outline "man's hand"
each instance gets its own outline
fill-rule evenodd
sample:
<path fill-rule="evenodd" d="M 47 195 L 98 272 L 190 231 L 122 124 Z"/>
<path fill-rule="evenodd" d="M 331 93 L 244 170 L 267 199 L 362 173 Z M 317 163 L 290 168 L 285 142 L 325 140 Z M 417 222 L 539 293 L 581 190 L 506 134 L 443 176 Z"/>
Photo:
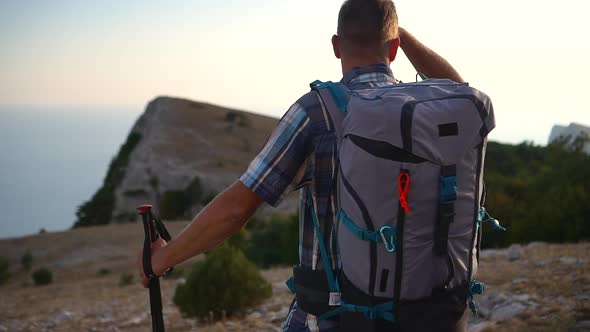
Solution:
<path fill-rule="evenodd" d="M 170 268 L 196 255 L 206 252 L 238 232 L 264 201 L 255 193 L 239 181 L 235 183 L 218 196 L 204 208 L 182 232 L 174 239 L 168 243 L 161 239 L 152 243 L 152 269 L 155 275 L 161 276 Z M 138 271 L 144 287 L 149 287 L 149 279 L 144 275 L 142 260 L 142 253 L 140 252 L 137 262 Z"/>
<path fill-rule="evenodd" d="M 160 276 L 164 274 L 168 269 L 159 264 L 159 260 L 154 259 L 155 253 L 161 249 L 167 246 L 167 242 L 160 238 L 157 239 L 157 240 L 151 243 L 152 263 L 152 271 L 156 276 Z M 149 287 L 149 280 L 144 272 L 143 265 L 143 250 L 141 250 L 138 256 L 136 266 L 137 264 L 138 272 L 139 276 L 142 283 L 145 288 Z"/>
<path fill-rule="evenodd" d="M 418 72 L 423 74 L 429 78 L 446 78 L 456 82 L 463 83 L 465 82 L 459 73 L 442 57 L 419 41 L 405 29 L 399 27 L 400 46 L 416 70 Z"/>

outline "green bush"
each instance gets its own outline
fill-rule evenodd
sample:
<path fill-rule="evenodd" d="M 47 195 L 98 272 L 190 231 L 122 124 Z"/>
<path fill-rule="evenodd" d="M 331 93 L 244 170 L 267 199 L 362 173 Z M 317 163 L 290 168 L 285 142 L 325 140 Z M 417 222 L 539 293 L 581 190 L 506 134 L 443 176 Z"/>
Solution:
<path fill-rule="evenodd" d="M 199 177 L 195 177 L 189 184 L 184 191 L 187 201 L 192 202 L 200 202 L 204 193 L 204 189 L 201 183 L 201 181 Z"/>
<path fill-rule="evenodd" d="M 227 240 L 227 243 L 233 247 L 243 251 L 246 249 L 248 240 L 248 232 L 244 227 L 242 230 Z"/>
<path fill-rule="evenodd" d="M 179 191 L 168 191 L 164 192 L 161 198 L 160 205 L 160 218 L 170 220 L 179 219 L 185 217 L 185 213 L 189 207 L 191 202 L 188 199 L 184 191 L 177 190 Z"/>
<path fill-rule="evenodd" d="M 0 285 L 2 285 L 8 281 L 11 275 L 10 272 L 10 265 L 9 261 L 6 257 L 0 256 Z"/>
<path fill-rule="evenodd" d="M 111 270 L 107 268 L 102 268 L 98 270 L 97 273 L 100 276 L 105 276 L 111 274 Z"/>
<path fill-rule="evenodd" d="M 535 241 L 560 242 L 568 242 L 587 241 L 590 237 L 590 224 L 586 220 L 590 210 L 590 156 L 581 151 L 581 142 L 574 141 L 573 144 L 562 141 L 545 147 L 537 146 L 527 143 L 513 145 L 490 142 L 487 151 L 485 171 L 485 177 L 487 193 L 486 209 L 507 228 L 507 232 L 495 232 L 485 225 L 482 247 L 501 247 L 516 243 Z"/>
<path fill-rule="evenodd" d="M 247 127 L 251 125 L 250 121 L 246 116 L 245 114 L 240 112 L 234 111 L 228 111 L 225 116 L 225 121 L 233 125 L 237 125 L 241 127 Z"/>
<path fill-rule="evenodd" d="M 160 218 L 171 220 L 193 217 L 189 215 L 191 206 L 200 203 L 205 206 L 215 195 L 211 193 L 206 194 L 199 177 L 195 177 L 184 190 L 173 190 L 164 192 L 161 197 L 160 202 Z"/>
<path fill-rule="evenodd" d="M 50 284 L 53 280 L 53 276 L 52 272 L 48 269 L 43 267 L 33 272 L 31 276 L 35 285 L 45 285 Z"/>
<path fill-rule="evenodd" d="M 246 255 L 259 266 L 265 268 L 274 265 L 293 265 L 298 263 L 298 242 L 299 220 L 298 214 L 286 217 L 276 215 L 267 220 L 251 220 L 249 228 L 249 239 L 246 246 Z"/>
<path fill-rule="evenodd" d="M 134 275 L 130 273 L 125 273 L 121 275 L 119 282 L 119 286 L 123 287 L 126 286 L 133 284 L 134 280 Z"/>
<path fill-rule="evenodd" d="M 115 200 L 114 192 L 124 177 L 131 153 L 135 149 L 141 138 L 141 134 L 132 131 L 127 138 L 126 142 L 121 147 L 116 157 L 112 159 L 102 185 L 90 200 L 79 206 L 76 214 L 77 220 L 73 226 L 74 228 L 79 227 L 106 224 L 111 223 Z"/>
<path fill-rule="evenodd" d="M 270 297 L 272 292 L 270 284 L 261 277 L 254 264 L 250 262 L 240 250 L 226 243 L 209 253 L 205 259 L 194 264 L 191 269 L 184 284 L 179 285 L 176 289 L 174 297 L 174 303 L 179 306 L 182 313 L 188 316 L 203 318 L 209 317 L 209 312 L 212 312 L 215 319 L 220 319 L 223 311 L 228 315 L 257 304 Z"/>
<path fill-rule="evenodd" d="M 32 267 L 33 263 L 33 256 L 31 252 L 29 251 L 27 251 L 21 258 L 21 265 L 24 271 L 30 271 Z"/>

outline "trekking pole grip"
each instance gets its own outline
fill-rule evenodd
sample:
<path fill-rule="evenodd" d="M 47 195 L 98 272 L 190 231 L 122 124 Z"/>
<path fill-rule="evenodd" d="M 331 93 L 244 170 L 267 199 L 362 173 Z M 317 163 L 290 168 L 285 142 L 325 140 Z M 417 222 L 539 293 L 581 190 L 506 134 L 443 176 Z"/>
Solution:
<path fill-rule="evenodd" d="M 157 232 L 153 224 L 151 216 L 151 205 L 142 205 L 137 207 L 137 211 L 142 217 L 144 232 L 143 260 L 142 259 L 144 274 L 150 279 L 155 278 L 155 274 L 153 273 L 151 261 L 151 243 L 157 239 Z"/>
<path fill-rule="evenodd" d="M 156 228 L 151 210 L 153 206 L 145 204 L 137 207 L 137 211 L 142 217 L 144 232 L 144 242 L 142 260 L 144 273 L 149 279 L 149 287 L 150 307 L 152 319 L 152 332 L 165 332 L 162 311 L 162 304 L 159 278 L 153 273 L 151 261 L 151 243 L 158 239 L 158 231 Z"/>

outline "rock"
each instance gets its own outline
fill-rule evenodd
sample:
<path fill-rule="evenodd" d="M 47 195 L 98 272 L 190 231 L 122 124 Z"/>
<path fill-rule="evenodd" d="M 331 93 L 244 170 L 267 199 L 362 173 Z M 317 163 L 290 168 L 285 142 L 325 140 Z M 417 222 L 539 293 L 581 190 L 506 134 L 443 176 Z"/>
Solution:
<path fill-rule="evenodd" d="M 512 280 L 512 283 L 515 284 L 525 283 L 529 282 L 529 279 L 527 278 L 516 278 Z"/>
<path fill-rule="evenodd" d="M 0 325 L 0 332 L 7 332 L 8 330 L 8 328 L 6 326 L 2 325 Z"/>
<path fill-rule="evenodd" d="M 493 312 L 491 314 L 490 318 L 493 320 L 508 320 L 526 310 L 526 306 L 518 302 L 514 302 L 494 308 Z"/>
<path fill-rule="evenodd" d="M 527 309 L 536 307 L 538 305 L 532 301 L 530 295 L 526 294 L 508 294 L 489 292 L 479 297 L 476 297 L 475 299 L 479 314 L 481 317 L 488 318 L 492 320 L 506 320 L 511 318 Z"/>
<path fill-rule="evenodd" d="M 544 246 L 548 245 L 547 244 L 546 242 L 536 241 L 532 241 L 534 242 L 530 242 L 526 247 L 528 249 L 532 248 L 536 248 Z"/>
<path fill-rule="evenodd" d="M 505 256 L 506 254 L 505 250 L 501 249 L 483 249 L 480 254 L 480 258 L 490 258 L 502 256 Z"/>
<path fill-rule="evenodd" d="M 279 281 L 281 282 L 276 282 L 272 284 L 273 293 L 274 293 L 278 291 L 289 291 L 289 289 L 285 282 L 283 281 Z"/>
<path fill-rule="evenodd" d="M 504 257 L 511 261 L 519 260 L 523 255 L 523 247 L 518 244 L 514 244 L 509 247 L 505 249 L 489 249 L 483 250 L 480 254 L 480 258 L 487 258 Z"/>
<path fill-rule="evenodd" d="M 493 322 L 485 321 L 481 321 L 472 325 L 468 325 L 467 331 L 470 332 L 482 332 L 486 330 L 491 329 L 495 326 L 495 323 Z"/>
<path fill-rule="evenodd" d="M 260 313 L 259 311 L 255 311 L 247 315 L 248 319 L 252 319 L 254 320 L 261 319 L 262 317 L 262 313 Z"/>
<path fill-rule="evenodd" d="M 562 264 L 566 264 L 566 265 L 582 263 L 582 261 L 577 258 L 573 257 L 561 257 L 559 260 L 560 263 Z"/>
<path fill-rule="evenodd" d="M 283 307 L 278 311 L 274 312 L 270 312 L 267 316 L 267 320 L 271 322 L 283 321 L 287 316 L 289 311 L 289 307 Z"/>
<path fill-rule="evenodd" d="M 70 319 L 74 317 L 76 315 L 72 312 L 68 311 L 63 311 L 59 313 L 50 318 L 49 326 L 52 327 L 56 326 L 64 322 L 65 321 Z"/>
<path fill-rule="evenodd" d="M 545 267 L 547 263 L 546 261 L 535 261 L 534 264 L 537 267 Z"/>
<path fill-rule="evenodd" d="M 98 323 L 103 324 L 110 323 L 114 321 L 113 317 L 109 316 L 101 316 L 103 317 L 99 317 L 97 320 Z"/>
<path fill-rule="evenodd" d="M 531 298 L 530 295 L 526 294 L 518 294 L 516 295 L 512 295 L 510 299 L 510 300 L 515 301 L 517 301 L 523 303 L 529 303 Z"/>
<path fill-rule="evenodd" d="M 139 325 L 143 323 L 145 319 L 145 315 L 143 315 L 139 316 L 133 317 L 129 319 L 121 324 L 119 325 L 122 327 L 128 327 L 135 326 Z"/>
<path fill-rule="evenodd" d="M 523 250 L 521 245 L 517 244 L 513 244 L 507 249 L 506 256 L 509 261 L 513 261 L 518 260 L 522 257 L 523 253 Z"/>
<path fill-rule="evenodd" d="M 480 296 L 475 296 L 475 302 L 480 316 L 485 318 L 489 318 L 494 307 L 499 303 L 505 302 L 506 298 L 503 294 L 492 292 L 487 292 Z"/>

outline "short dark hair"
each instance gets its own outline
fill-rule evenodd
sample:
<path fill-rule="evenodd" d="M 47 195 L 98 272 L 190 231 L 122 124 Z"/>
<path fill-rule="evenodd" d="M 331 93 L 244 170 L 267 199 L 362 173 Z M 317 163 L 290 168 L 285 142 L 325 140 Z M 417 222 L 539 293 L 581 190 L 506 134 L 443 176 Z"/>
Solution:
<path fill-rule="evenodd" d="M 388 42 L 398 37 L 398 20 L 395 5 L 391 0 L 347 0 L 342 5 L 339 12 L 337 33 L 339 37 L 352 46 L 356 48 L 367 49 L 379 49 Z"/>

